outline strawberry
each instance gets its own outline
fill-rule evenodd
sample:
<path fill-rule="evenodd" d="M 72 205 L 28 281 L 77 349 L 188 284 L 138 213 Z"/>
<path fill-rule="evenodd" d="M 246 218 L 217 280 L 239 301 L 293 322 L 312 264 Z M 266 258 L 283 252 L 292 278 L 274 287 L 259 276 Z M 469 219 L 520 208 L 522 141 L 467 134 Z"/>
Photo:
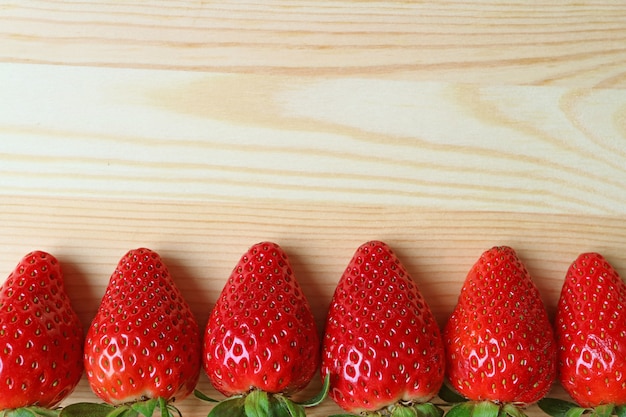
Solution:
<path fill-rule="evenodd" d="M 595 253 L 583 253 L 569 266 L 562 288 L 556 315 L 556 334 L 558 346 L 559 380 L 564 388 L 580 407 L 578 411 L 582 413 L 582 408 L 591 408 L 596 415 L 610 415 L 616 406 L 620 406 L 617 415 L 624 415 L 626 403 L 626 286 L 618 274 L 602 255 Z M 577 407 L 573 403 L 571 408 Z"/>
<path fill-rule="evenodd" d="M 169 403 L 175 400 L 182 400 L 192 392 L 199 378 L 201 347 L 199 328 L 191 311 L 172 279 L 166 266 L 156 252 L 143 248 L 127 252 L 119 262 L 110 280 L 96 315 L 88 331 L 85 344 L 84 362 L 88 381 L 95 394 L 112 407 L 99 406 L 100 414 L 93 411 L 92 415 L 125 415 L 133 416 L 135 411 L 149 417 L 158 404 L 163 417 L 171 415 Z M 84 411 L 85 404 L 79 403 L 65 415 L 81 415 Z"/>
<path fill-rule="evenodd" d="M 446 374 L 452 387 L 473 402 L 462 405 L 467 411 L 476 406 L 488 415 L 496 416 L 502 410 L 505 414 L 520 415 L 524 414 L 514 406 L 524 406 L 535 402 L 544 397 L 551 387 L 556 377 L 556 344 L 552 328 L 539 292 L 526 269 L 511 247 L 501 246 L 485 251 L 469 272 L 463 285 L 457 304 L 444 329 L 447 364 Z"/>
<path fill-rule="evenodd" d="M 378 241 L 371 241 L 359 246 L 340 279 L 333 296 L 327 318 L 323 344 L 322 376 L 329 375 L 330 387 L 329 396 L 342 408 L 351 413 L 360 413 L 380 416 L 383 410 L 387 410 L 394 416 L 409 415 L 438 416 L 442 411 L 428 402 L 438 391 L 444 380 L 444 350 L 439 327 L 429 307 L 415 284 L 398 258 L 386 243 Z"/>
<path fill-rule="evenodd" d="M 301 390 L 308 385 L 318 369 L 320 361 L 320 342 L 313 315 L 309 305 L 295 277 L 286 254 L 276 243 L 262 242 L 252 246 L 241 258 L 229 277 L 209 318 L 204 336 L 203 353 L 203 367 L 215 388 L 230 399 L 213 408 L 211 416 L 249 416 L 263 415 L 260 410 L 274 410 L 271 415 L 304 415 L 302 409 L 286 397 Z M 207 400 L 200 392 L 195 394 Z"/>
<path fill-rule="evenodd" d="M 82 359 L 83 329 L 66 293 L 60 264 L 51 254 L 35 250 L 24 257 L 9 276 L 0 289 L 0 345 L 2 353 L 0 357 L 0 411 L 0 415 L 5 415 L 7 409 L 30 408 L 30 412 L 15 415 L 54 415 L 44 409 L 54 408 L 73 391 L 82 376 L 83 368 Z"/>

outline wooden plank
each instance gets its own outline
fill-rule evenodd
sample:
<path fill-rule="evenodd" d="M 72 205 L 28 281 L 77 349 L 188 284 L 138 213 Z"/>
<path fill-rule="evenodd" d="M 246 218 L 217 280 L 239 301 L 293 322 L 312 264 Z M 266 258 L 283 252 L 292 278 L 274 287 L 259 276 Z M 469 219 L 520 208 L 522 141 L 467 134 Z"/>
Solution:
<path fill-rule="evenodd" d="M 566 268 L 580 252 L 595 250 L 604 254 L 619 271 L 626 271 L 626 235 L 621 217 L 519 213 L 424 211 L 407 206 L 322 204 L 285 204 L 266 201 L 254 205 L 222 202 L 134 201 L 128 200 L 3 196 L 0 217 L 0 274 L 6 276 L 24 254 L 33 249 L 46 250 L 58 257 L 63 266 L 68 292 L 84 325 L 89 326 L 109 278 L 118 260 L 127 250 L 142 246 L 150 247 L 160 253 L 203 328 L 224 283 L 238 259 L 250 245 L 263 240 L 271 240 L 281 244 L 291 258 L 295 273 L 313 309 L 321 333 L 327 309 L 337 281 L 358 245 L 370 239 L 383 239 L 394 249 L 416 281 L 442 326 L 453 308 L 466 273 L 482 251 L 494 245 L 506 244 L 514 247 L 528 268 L 541 292 L 549 312 L 553 316 Z M 209 407 L 192 398 L 179 404 L 187 417 L 205 416 Z M 84 381 L 68 402 L 95 399 Z M 308 415 L 322 416 L 339 411 L 330 400 Z M 216 396 L 204 375 L 199 388 Z M 312 394 L 319 385 L 317 380 L 305 393 Z M 534 406 L 528 411 L 532 416 L 540 414 Z M 564 396 L 563 392 L 557 387 L 554 395 Z"/>
<path fill-rule="evenodd" d="M 527 85 L 560 85 L 590 87 L 626 87 L 626 78 L 623 69 L 626 58 L 626 7 L 623 2 L 604 0 L 577 2 L 505 2 L 490 0 L 468 3 L 459 1 L 383 2 L 334 1 L 330 3 L 279 1 L 234 3 L 228 2 L 162 1 L 158 3 L 133 1 L 88 3 L 69 1 L 3 1 L 0 8 L 0 62 L 46 63 L 111 67 L 153 68 L 215 72 L 342 77 L 367 77 L 490 84 Z"/>
<path fill-rule="evenodd" d="M 353 78 L 341 80 L 267 75 L 247 75 L 35 65 L 5 64 L 0 65 L 1 78 L 7 81 L 3 94 L 4 107 L 0 115 L 0 193 L 147 199 L 174 199 L 197 201 L 220 199 L 255 201 L 261 199 L 367 204 L 380 202 L 438 209 L 623 215 L 626 211 L 626 182 L 624 140 L 626 136 L 626 90 L 514 86 L 492 86 Z"/>

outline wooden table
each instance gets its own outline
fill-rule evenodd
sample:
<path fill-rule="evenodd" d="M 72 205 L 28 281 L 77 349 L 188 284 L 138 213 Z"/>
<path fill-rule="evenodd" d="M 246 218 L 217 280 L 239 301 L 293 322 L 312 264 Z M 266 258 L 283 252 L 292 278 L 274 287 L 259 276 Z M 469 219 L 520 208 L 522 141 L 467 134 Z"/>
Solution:
<path fill-rule="evenodd" d="M 443 326 L 451 311 L 468 269 L 484 249 L 503 243 L 514 247 L 529 268 L 552 316 L 566 269 L 580 251 L 600 250 L 621 273 L 626 275 L 626 3 L 609 0 L 573 2 L 355 2 L 224 2 L 164 1 L 91 2 L 0 1 L 0 273 L 6 276 L 25 253 L 35 248 L 50 251 L 62 261 L 71 298 L 86 327 L 91 320 L 116 262 L 129 249 L 145 245 L 161 253 L 202 326 L 235 262 L 251 244 L 273 239 L 287 250 L 322 332 L 325 314 L 333 289 L 354 250 L 367 239 L 384 239 L 401 257 Z M 205 416 L 210 408 L 191 397 L 179 404 L 187 417 Z M 84 380 L 67 402 L 95 399 Z M 308 414 L 317 417 L 340 411 L 330 400 Z M 214 395 L 204 375 L 199 388 Z M 541 415 L 536 406 L 528 414 Z M 553 395 L 565 395 L 557 386 Z"/>

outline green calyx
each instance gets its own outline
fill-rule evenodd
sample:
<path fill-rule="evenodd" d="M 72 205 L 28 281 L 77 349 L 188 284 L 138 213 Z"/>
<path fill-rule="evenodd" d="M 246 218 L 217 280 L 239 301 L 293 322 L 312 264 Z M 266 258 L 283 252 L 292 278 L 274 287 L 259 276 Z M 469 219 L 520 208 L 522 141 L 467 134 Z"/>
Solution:
<path fill-rule="evenodd" d="M 551 398 L 544 398 L 537 403 L 540 408 L 547 414 L 553 417 L 580 417 L 584 415 L 586 417 L 608 417 L 613 416 L 622 417 L 626 417 L 626 405 L 621 405 L 617 406 L 613 404 L 605 404 L 586 408 L 569 401 Z"/>
<path fill-rule="evenodd" d="M 418 404 L 408 403 L 398 403 L 378 411 L 370 412 L 364 415 L 368 417 L 442 417 L 444 413 L 444 410 L 437 406 L 431 403 L 422 403 Z M 341 414 L 330 416 L 331 417 L 355 417 L 355 414 Z"/>
<path fill-rule="evenodd" d="M 0 410 L 0 417 L 58 417 L 61 409 L 49 409 L 41 407 L 32 406 L 20 408 L 4 410 Z"/>
<path fill-rule="evenodd" d="M 443 384 L 438 394 L 439 398 L 452 407 L 447 412 L 445 417 L 527 417 L 521 408 L 511 403 L 496 403 L 488 400 L 482 401 L 471 401 L 464 397 L 458 392 L 446 384 Z"/>
<path fill-rule="evenodd" d="M 526 414 L 518 407 L 509 403 L 499 404 L 489 401 L 465 401 L 465 402 L 454 404 L 446 414 L 446 417 L 526 417 Z"/>
<path fill-rule="evenodd" d="M 244 396 L 234 396 L 222 401 L 215 400 L 197 390 L 193 393 L 197 398 L 208 402 L 217 403 L 209 413 L 207 417 L 306 417 L 305 408 L 317 406 L 324 400 L 328 393 L 329 387 L 329 378 L 327 377 L 324 381 L 323 389 L 313 398 L 303 402 L 296 402 L 280 394 L 272 394 L 256 389 L 253 390 Z"/>
<path fill-rule="evenodd" d="M 438 397 L 445 402 L 449 404 L 454 404 L 461 403 L 469 401 L 468 399 L 463 396 L 455 390 L 448 385 L 444 383 L 441 387 L 438 393 Z"/>
<path fill-rule="evenodd" d="M 72 404 L 67 406 L 62 409 L 58 417 L 152 417 L 155 411 L 158 409 L 161 417 L 182 417 L 181 412 L 164 398 L 155 398 L 114 406 L 109 404 L 99 403 L 89 403 L 85 402 Z"/>
<path fill-rule="evenodd" d="M 269 393 L 259 390 L 254 390 L 244 396 L 236 396 L 217 403 L 209 413 L 207 417 L 305 417 L 306 415 L 303 406 L 281 395 L 267 394 Z"/>

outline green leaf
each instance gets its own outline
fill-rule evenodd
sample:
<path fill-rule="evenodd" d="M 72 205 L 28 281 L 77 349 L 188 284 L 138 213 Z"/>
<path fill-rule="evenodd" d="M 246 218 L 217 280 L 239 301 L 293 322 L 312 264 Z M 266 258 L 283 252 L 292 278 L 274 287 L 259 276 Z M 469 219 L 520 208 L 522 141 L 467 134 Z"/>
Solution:
<path fill-rule="evenodd" d="M 26 407 L 23 408 L 19 408 L 8 411 L 9 412 L 5 415 L 8 417 L 37 417 L 37 416 L 33 411 Z"/>
<path fill-rule="evenodd" d="M 15 409 L 0 410 L 0 417 L 58 417 L 60 413 L 60 409 L 51 409 L 35 406 L 28 406 Z"/>
<path fill-rule="evenodd" d="M 245 412 L 247 417 L 272 417 L 269 412 L 270 405 L 269 400 L 268 394 L 264 391 L 256 389 L 248 394 L 245 398 Z"/>
<path fill-rule="evenodd" d="M 150 417 L 153 415 L 157 405 L 158 399 L 148 399 L 150 400 L 136 402 L 130 405 L 130 408 L 135 411 L 146 417 Z M 165 417 L 168 415 L 163 415 Z"/>
<path fill-rule="evenodd" d="M 615 405 L 613 404 L 603 404 L 605 405 L 600 405 L 595 407 L 593 410 L 593 414 L 599 417 L 610 417 L 612 414 L 615 407 Z"/>
<path fill-rule="evenodd" d="M 446 402 L 451 404 L 458 403 L 467 402 L 468 400 L 459 393 L 446 384 L 443 384 L 438 394 L 439 398 Z"/>
<path fill-rule="evenodd" d="M 538 407 L 547 414 L 553 417 L 566 417 L 569 410 L 573 408 L 580 408 L 577 404 L 567 401 L 559 399 L 551 398 L 543 398 L 537 402 Z"/>
<path fill-rule="evenodd" d="M 169 411 L 169 415 L 173 417 L 173 416 L 175 412 L 178 416 L 179 417 L 183 417 L 181 412 L 178 408 L 171 404 L 169 404 L 168 403 L 167 408 Z M 172 401 L 174 401 L 173 399 Z"/>
<path fill-rule="evenodd" d="M 581 417 L 584 413 L 588 411 L 587 409 L 580 407 L 571 407 L 566 413 L 566 417 Z"/>
<path fill-rule="evenodd" d="M 314 397 L 306 401 L 296 403 L 306 408 L 316 406 L 322 403 L 327 396 L 330 388 L 330 376 L 328 373 L 324 379 L 322 388 L 320 392 Z"/>
<path fill-rule="evenodd" d="M 221 401 L 209 397 L 200 391 L 196 389 L 195 391 L 194 389 L 194 396 L 199 399 L 207 402 L 218 403 Z"/>
<path fill-rule="evenodd" d="M 472 402 L 464 402 L 462 403 L 458 403 L 448 410 L 445 417 L 471 417 L 473 413 L 476 403 Z"/>
<path fill-rule="evenodd" d="M 208 415 L 208 417 L 246 417 L 245 408 L 245 398 L 238 396 L 237 397 L 228 399 L 220 402 L 212 409 Z"/>
<path fill-rule="evenodd" d="M 502 407 L 502 412 L 511 417 L 527 417 L 525 413 L 518 407 L 512 404 L 508 403 Z"/>
<path fill-rule="evenodd" d="M 128 406 L 124 405 L 114 407 L 112 411 L 108 414 L 107 413 L 106 417 L 138 417 L 139 413 L 134 410 Z"/>
<path fill-rule="evenodd" d="M 500 413 L 500 407 L 494 403 L 490 401 L 482 401 L 476 403 L 472 413 L 472 417 L 497 417 Z"/>
<path fill-rule="evenodd" d="M 618 417 L 626 417 L 626 406 L 621 405 L 615 407 L 614 411 L 617 416 Z"/>
<path fill-rule="evenodd" d="M 306 414 L 302 405 L 291 400 L 281 395 L 274 396 L 281 409 L 282 407 L 286 412 L 285 416 L 292 417 L 306 417 Z M 277 417 L 282 414 L 272 414 L 272 417 Z"/>
<path fill-rule="evenodd" d="M 396 404 L 393 408 L 391 413 L 391 417 L 418 417 L 416 410 L 411 407 L 407 407 L 400 404 Z"/>
<path fill-rule="evenodd" d="M 107 417 L 109 413 L 116 408 L 108 404 L 104 404 L 92 403 L 82 402 L 84 403 L 77 403 L 69 405 L 63 408 L 60 413 L 59 417 Z"/>
<path fill-rule="evenodd" d="M 167 402 L 163 397 L 159 397 L 158 400 L 158 404 L 160 412 L 161 417 L 173 417 L 171 413 L 170 412 Z M 148 417 L 152 417 L 150 416 L 145 416 Z"/>
<path fill-rule="evenodd" d="M 443 409 L 431 403 L 424 403 L 420 404 L 416 404 L 412 406 L 416 410 L 418 417 L 443 417 L 444 413 Z"/>
<path fill-rule="evenodd" d="M 43 407 L 32 406 L 28 408 L 34 412 L 36 416 L 43 417 L 58 417 L 60 413 L 60 408 L 54 409 L 43 408 Z"/>

